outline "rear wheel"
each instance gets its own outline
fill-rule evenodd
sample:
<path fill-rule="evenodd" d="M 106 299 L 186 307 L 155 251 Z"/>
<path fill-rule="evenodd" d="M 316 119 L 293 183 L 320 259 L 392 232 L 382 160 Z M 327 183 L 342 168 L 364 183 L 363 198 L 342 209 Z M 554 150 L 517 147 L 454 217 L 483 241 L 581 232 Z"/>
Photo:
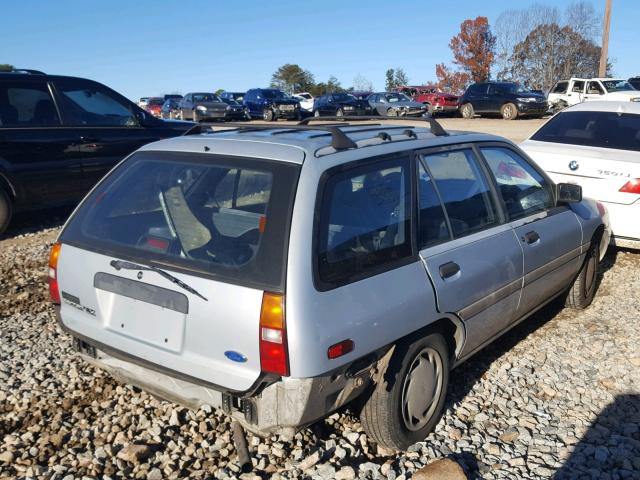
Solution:
<path fill-rule="evenodd" d="M 10 198 L 8 194 L 0 187 L 0 234 L 2 234 L 7 228 L 11 220 L 12 214 L 12 206 Z"/>
<path fill-rule="evenodd" d="M 469 103 L 467 103 L 461 106 L 460 110 L 461 116 L 466 119 L 470 119 L 473 118 L 474 114 L 474 110 L 473 106 Z"/>
<path fill-rule="evenodd" d="M 500 111 L 503 118 L 503 119 L 508 120 L 513 120 L 517 118 L 518 114 L 518 110 L 516 106 L 512 103 L 508 103 L 502 106 Z"/>
<path fill-rule="evenodd" d="M 424 440 L 439 420 L 442 413 L 449 377 L 449 358 L 447 345 L 442 335 L 434 333 L 423 337 L 412 343 L 406 342 L 399 343 L 395 348 L 385 372 L 364 405 L 360 417 L 363 427 L 371 439 L 380 445 L 393 449 L 404 450 L 414 443 Z"/>
<path fill-rule="evenodd" d="M 584 309 L 591 304 L 595 294 L 599 264 L 598 251 L 598 246 L 599 242 L 593 242 L 589 250 L 582 266 L 567 295 L 565 302 L 566 306 L 577 309 Z"/>

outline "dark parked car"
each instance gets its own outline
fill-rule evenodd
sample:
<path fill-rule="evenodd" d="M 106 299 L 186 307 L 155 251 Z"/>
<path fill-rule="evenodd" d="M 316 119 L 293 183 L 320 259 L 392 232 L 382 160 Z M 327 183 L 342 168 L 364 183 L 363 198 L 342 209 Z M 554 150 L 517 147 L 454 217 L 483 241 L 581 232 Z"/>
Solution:
<path fill-rule="evenodd" d="M 235 101 L 239 103 L 242 103 L 245 95 L 245 92 L 232 92 L 224 91 L 219 95 L 222 100 L 230 100 Z"/>
<path fill-rule="evenodd" d="M 299 101 L 288 96 L 283 92 L 277 89 L 269 89 L 255 88 L 247 91 L 244 97 L 243 104 L 247 109 L 251 118 L 261 118 L 267 121 L 279 120 L 279 118 L 292 119 L 302 119 L 302 113 Z"/>
<path fill-rule="evenodd" d="M 636 76 L 636 77 L 629 78 L 628 81 L 636 90 L 640 90 L 640 76 Z"/>
<path fill-rule="evenodd" d="M 384 116 L 389 116 L 393 117 L 400 116 L 419 116 L 424 114 L 427 110 L 427 106 L 412 99 L 402 93 L 392 92 L 373 93 L 367 98 L 369 104 L 376 114 Z"/>
<path fill-rule="evenodd" d="M 130 153 L 147 143 L 163 138 L 180 135 L 192 125 L 183 123 L 163 121 L 155 118 L 121 95 L 100 83 L 80 78 L 16 72 L 12 73 L 0 73 L 0 232 L 7 228 L 13 212 L 71 204 L 80 200 L 108 170 Z"/>
<path fill-rule="evenodd" d="M 542 117 L 548 109 L 548 105 L 545 95 L 533 92 L 516 83 L 506 82 L 483 82 L 470 85 L 459 101 L 461 115 L 465 118 L 472 118 L 476 114 L 500 114 L 504 119 L 511 120 L 523 115 Z"/>
<path fill-rule="evenodd" d="M 245 118 L 244 110 L 241 105 L 233 106 L 226 103 L 214 93 L 200 92 L 189 93 L 180 101 L 179 110 L 179 117 L 184 120 L 188 119 L 197 122 L 208 119 L 229 120 L 237 120 Z"/>
<path fill-rule="evenodd" d="M 374 92 L 368 91 L 354 91 L 349 93 L 355 98 L 359 100 L 365 100 Z"/>
<path fill-rule="evenodd" d="M 166 119 L 175 119 L 179 118 L 178 115 L 179 110 L 180 98 L 167 98 L 164 102 L 161 108 L 160 113 L 161 118 Z"/>
<path fill-rule="evenodd" d="M 373 111 L 367 100 L 360 100 L 348 93 L 329 93 L 319 97 L 315 100 L 313 112 L 314 116 L 354 116 L 371 115 Z"/>
<path fill-rule="evenodd" d="M 249 115 L 247 107 L 245 107 L 242 103 L 227 97 L 228 98 L 222 98 L 221 96 L 221 100 L 227 104 L 233 107 L 234 111 L 241 109 L 243 112 L 243 118 L 241 119 L 250 120 L 250 115 Z"/>

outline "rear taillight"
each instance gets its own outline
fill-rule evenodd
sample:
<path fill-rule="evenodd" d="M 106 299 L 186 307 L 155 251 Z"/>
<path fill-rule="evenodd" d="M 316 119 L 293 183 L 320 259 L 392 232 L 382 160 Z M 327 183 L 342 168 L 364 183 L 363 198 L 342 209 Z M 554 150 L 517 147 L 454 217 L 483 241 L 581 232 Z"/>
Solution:
<path fill-rule="evenodd" d="M 640 194 L 640 179 L 637 178 L 635 179 L 630 180 L 621 187 L 619 191 L 622 192 L 629 193 Z"/>
<path fill-rule="evenodd" d="M 51 249 L 49 261 L 48 272 L 48 280 L 50 296 L 51 301 L 56 304 L 60 304 L 60 295 L 57 278 L 57 265 L 61 247 L 61 243 L 55 243 Z"/>
<path fill-rule="evenodd" d="M 260 339 L 259 344 L 260 354 L 261 370 L 266 373 L 274 373 L 283 376 L 289 376 L 289 370 L 285 319 L 284 304 L 284 295 L 265 292 L 263 295 L 260 319 Z"/>

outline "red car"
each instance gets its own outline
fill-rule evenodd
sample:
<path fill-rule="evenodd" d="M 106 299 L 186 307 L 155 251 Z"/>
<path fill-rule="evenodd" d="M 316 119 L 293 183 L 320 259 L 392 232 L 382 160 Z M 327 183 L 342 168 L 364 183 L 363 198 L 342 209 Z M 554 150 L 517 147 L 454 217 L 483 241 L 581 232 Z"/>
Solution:
<path fill-rule="evenodd" d="M 455 95 L 449 94 L 439 91 L 436 87 L 427 85 L 425 86 L 401 86 L 396 88 L 395 91 L 403 93 L 418 102 L 422 103 L 428 107 L 428 112 L 432 114 L 439 113 L 455 113 L 458 109 L 458 103 L 459 97 Z"/>
<path fill-rule="evenodd" d="M 154 117 L 161 118 L 161 109 L 164 102 L 164 98 L 160 97 L 150 97 L 146 106 L 145 105 L 145 110 L 154 116 Z"/>

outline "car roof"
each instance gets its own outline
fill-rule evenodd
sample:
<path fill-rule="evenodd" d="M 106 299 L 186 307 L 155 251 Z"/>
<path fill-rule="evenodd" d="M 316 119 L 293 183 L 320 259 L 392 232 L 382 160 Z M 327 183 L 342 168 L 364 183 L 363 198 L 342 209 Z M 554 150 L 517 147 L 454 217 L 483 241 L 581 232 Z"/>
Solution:
<path fill-rule="evenodd" d="M 338 150 L 332 146 L 332 134 L 325 128 L 336 124 L 311 125 L 303 129 L 282 126 L 250 128 L 251 126 L 230 129 L 224 126 L 218 127 L 212 132 L 171 138 L 145 145 L 139 150 L 194 152 L 258 158 L 301 164 L 306 160 L 310 161 L 330 157 L 340 158 L 343 162 L 402 151 L 427 148 L 442 145 L 487 141 L 511 142 L 501 137 L 487 134 L 459 131 L 449 131 L 449 136 L 436 136 L 429 128 L 395 124 L 356 124 L 350 123 L 338 127 L 350 140 L 356 143 L 358 148 Z"/>
<path fill-rule="evenodd" d="M 587 112 L 610 112 L 634 114 L 640 114 L 640 102 L 620 101 L 590 101 L 586 102 L 583 102 L 567 108 L 559 113 L 568 112 L 582 111 Z M 638 95 L 640 98 L 640 91 Z"/>

